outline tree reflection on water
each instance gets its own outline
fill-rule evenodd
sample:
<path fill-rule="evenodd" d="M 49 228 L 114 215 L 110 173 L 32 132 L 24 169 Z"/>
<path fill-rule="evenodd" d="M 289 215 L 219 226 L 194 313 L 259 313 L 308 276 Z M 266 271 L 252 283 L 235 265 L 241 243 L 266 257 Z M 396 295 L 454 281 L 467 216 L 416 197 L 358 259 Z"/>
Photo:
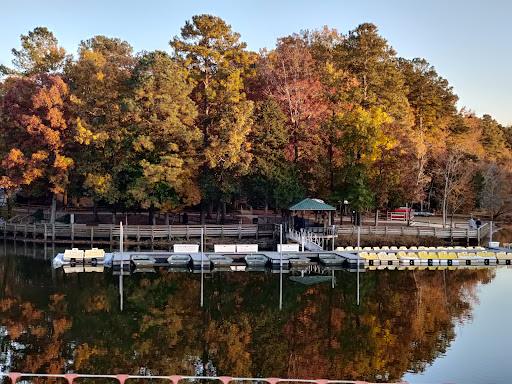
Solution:
<path fill-rule="evenodd" d="M 200 278 L 198 274 L 170 273 L 163 269 L 154 274 L 139 274 L 124 278 L 125 311 L 119 311 L 117 278 L 110 273 L 65 274 L 60 270 L 52 272 L 49 262 L 41 259 L 3 255 L 0 260 L 0 370 L 45 373 L 73 372 L 104 374 L 121 373 L 163 375 L 179 374 L 186 375 L 205 374 L 244 377 L 267 377 L 357 379 L 373 381 L 397 381 L 407 371 L 422 371 L 445 351 L 455 336 L 455 325 L 471 317 L 476 298 L 475 291 L 479 283 L 488 283 L 491 277 L 488 270 L 455 270 L 373 271 L 361 275 L 361 306 L 356 305 L 356 279 L 354 274 L 336 271 L 336 287 L 327 282 L 308 286 L 285 279 L 283 310 L 278 310 L 279 276 L 265 273 L 213 273 L 205 278 L 205 307 L 200 307 Z"/>

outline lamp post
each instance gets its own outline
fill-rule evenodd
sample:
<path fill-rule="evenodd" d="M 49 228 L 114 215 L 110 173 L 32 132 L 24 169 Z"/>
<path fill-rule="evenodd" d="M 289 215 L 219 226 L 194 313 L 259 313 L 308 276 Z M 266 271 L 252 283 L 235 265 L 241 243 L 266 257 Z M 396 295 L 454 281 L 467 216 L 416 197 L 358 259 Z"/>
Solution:
<path fill-rule="evenodd" d="M 203 244 L 203 227 L 201 227 L 201 245 L 200 243 L 201 251 L 201 291 L 200 306 L 203 307 L 204 301 L 204 278 L 203 261 L 204 257 Z"/>
<path fill-rule="evenodd" d="M 123 230 L 123 225 L 121 221 L 120 223 L 120 269 L 119 284 L 120 306 L 120 311 L 123 311 L 123 292 L 124 288 L 123 283 L 123 275 L 124 271 L 123 254 L 124 248 L 123 239 L 124 235 Z"/>
<path fill-rule="evenodd" d="M 279 306 L 279 310 L 282 310 L 282 304 L 283 298 L 282 300 L 283 292 L 283 279 L 282 275 L 283 269 L 282 263 L 283 243 L 283 235 L 282 224 L 279 224 L 280 232 L 280 291 Z"/>
<path fill-rule="evenodd" d="M 357 277 L 357 305 L 359 306 L 360 301 L 359 292 L 360 279 L 359 278 L 359 270 L 360 258 L 359 254 L 360 248 L 360 226 L 358 226 L 357 245 L 357 249 L 358 253 L 357 254 L 357 273 L 356 271 Z"/>

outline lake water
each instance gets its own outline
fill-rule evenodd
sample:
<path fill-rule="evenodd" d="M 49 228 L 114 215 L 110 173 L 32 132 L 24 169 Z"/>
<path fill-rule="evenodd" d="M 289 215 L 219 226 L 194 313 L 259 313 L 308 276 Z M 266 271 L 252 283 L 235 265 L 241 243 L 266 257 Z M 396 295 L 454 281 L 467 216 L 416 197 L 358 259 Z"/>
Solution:
<path fill-rule="evenodd" d="M 54 270 L 39 248 L 3 246 L 0 250 L 0 371 L 51 373 L 73 372 L 103 374 L 120 373 L 162 375 L 180 374 L 185 375 L 203 374 L 241 377 L 326 378 L 333 379 L 423 383 L 508 383 L 512 374 L 510 360 L 512 312 L 512 269 L 479 269 L 392 271 L 373 271 L 361 274 L 361 305 L 356 304 L 356 274 L 336 271 L 334 289 L 330 280 L 313 284 L 311 280 L 283 276 L 283 309 L 279 312 L 279 275 L 267 273 L 221 272 L 205 275 L 204 308 L 200 307 L 200 274 L 170 273 L 164 269 L 152 274 L 136 274 L 123 277 L 124 311 L 120 310 L 118 278 L 109 270 L 103 273 L 64 274 L 62 270 Z"/>

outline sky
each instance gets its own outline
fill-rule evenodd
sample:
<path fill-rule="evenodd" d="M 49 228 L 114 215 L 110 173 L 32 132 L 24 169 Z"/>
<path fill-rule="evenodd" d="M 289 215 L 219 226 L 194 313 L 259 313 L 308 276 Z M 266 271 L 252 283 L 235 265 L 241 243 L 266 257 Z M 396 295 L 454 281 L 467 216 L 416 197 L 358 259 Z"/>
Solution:
<path fill-rule="evenodd" d="M 64 48 L 75 56 L 79 42 L 97 35 L 117 37 L 130 43 L 136 52 L 142 51 L 163 50 L 170 52 L 169 40 L 179 34 L 182 26 L 195 15 L 206 13 L 221 17 L 238 32 L 251 50 L 258 51 L 262 48 L 273 49 L 277 39 L 305 29 L 318 29 L 325 25 L 346 34 L 364 22 L 376 24 L 380 33 L 396 51 L 398 56 L 408 59 L 422 57 L 435 67 L 439 75 L 447 79 L 459 98 L 458 107 L 474 111 L 479 117 L 487 113 L 503 125 L 512 125 L 512 77 L 510 73 L 512 58 L 512 41 L 508 25 L 512 16 L 512 1 L 506 0 L 385 0 L 308 0 L 228 0 L 147 0 L 143 1 L 95 0 L 78 1 L 70 0 L 0 0 L 1 17 L 0 26 L 0 64 L 10 66 L 13 58 L 11 52 L 12 48 L 20 49 L 20 36 L 39 26 L 44 26 L 51 30 Z"/>

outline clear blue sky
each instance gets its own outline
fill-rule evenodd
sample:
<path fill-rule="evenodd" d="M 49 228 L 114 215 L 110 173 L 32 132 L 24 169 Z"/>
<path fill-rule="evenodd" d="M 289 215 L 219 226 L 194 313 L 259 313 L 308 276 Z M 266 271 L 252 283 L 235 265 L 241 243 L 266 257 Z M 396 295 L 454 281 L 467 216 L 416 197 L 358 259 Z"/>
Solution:
<path fill-rule="evenodd" d="M 326 25 L 345 34 L 364 22 L 373 22 L 379 29 L 380 33 L 394 48 L 399 56 L 407 58 L 422 57 L 434 65 L 438 73 L 449 81 L 460 99 L 458 105 L 475 111 L 478 115 L 489 114 L 501 123 L 507 125 L 512 125 L 512 77 L 510 73 L 512 58 L 512 42 L 509 24 L 512 17 L 512 1 L 504 0 L 422 0 L 364 0 L 306 0 L 254 0 L 250 1 L 204 0 L 181 1 L 169 0 L 124 1 L 112 0 L 88 0 L 84 1 L 62 0 L 45 1 L 35 0 L 3 0 L 0 28 L 0 64 L 10 65 L 12 59 L 11 48 L 20 48 L 20 36 L 40 25 L 49 28 L 68 52 L 75 54 L 80 41 L 98 35 L 121 38 L 129 42 L 135 51 L 160 49 L 170 51 L 168 42 L 193 15 L 208 13 L 221 17 L 238 32 L 251 50 L 274 47 L 276 39 L 304 29 L 315 29 Z"/>

